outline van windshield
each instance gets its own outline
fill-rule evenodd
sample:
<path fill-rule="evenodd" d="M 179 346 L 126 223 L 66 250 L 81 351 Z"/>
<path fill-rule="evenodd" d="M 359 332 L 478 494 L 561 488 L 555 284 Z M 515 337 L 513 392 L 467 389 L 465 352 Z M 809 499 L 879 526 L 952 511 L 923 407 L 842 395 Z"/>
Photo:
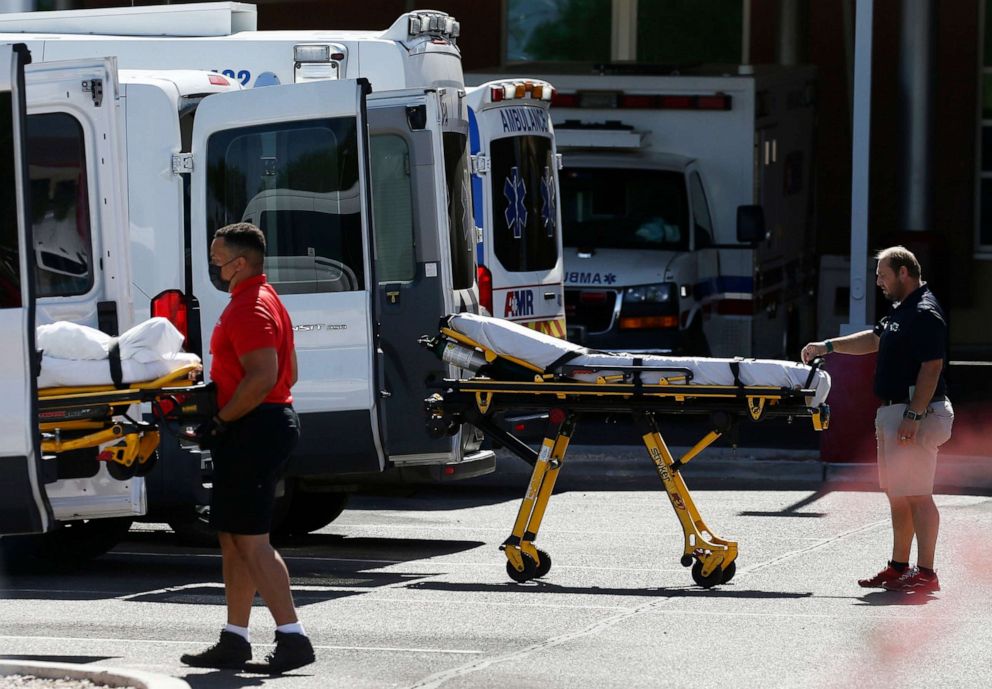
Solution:
<path fill-rule="evenodd" d="M 474 283 L 474 242 L 472 238 L 473 225 L 470 214 L 471 206 L 468 165 L 467 135 L 456 132 L 444 132 L 442 138 L 444 155 L 449 223 L 449 236 L 452 265 L 453 289 L 469 289 Z"/>
<path fill-rule="evenodd" d="M 642 169 L 590 168 L 565 167 L 560 176 L 562 203 L 563 243 L 569 247 L 668 250 L 687 250 L 689 246 L 689 215 L 687 193 L 683 175 L 677 172 Z"/>
<path fill-rule="evenodd" d="M 493 208 L 492 231 L 495 255 L 505 270 L 513 272 L 548 270 L 555 266 L 558 258 L 557 217 L 557 192 L 556 165 L 549 136 L 514 136 L 493 140 L 490 146 Z"/>

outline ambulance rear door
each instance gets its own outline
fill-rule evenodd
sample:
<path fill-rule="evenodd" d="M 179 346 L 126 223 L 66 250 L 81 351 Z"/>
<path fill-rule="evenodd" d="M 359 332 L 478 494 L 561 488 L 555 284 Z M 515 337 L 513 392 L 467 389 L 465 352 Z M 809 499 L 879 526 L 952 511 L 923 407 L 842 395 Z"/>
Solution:
<path fill-rule="evenodd" d="M 30 61 L 30 55 L 24 45 L 0 46 L 0 189 L 3 217 L 0 221 L 0 343 L 6 362 L 0 369 L 0 388 L 5 392 L 0 398 L 0 534 L 39 533 L 50 530 L 54 523 L 52 511 L 45 492 L 37 420 L 37 390 L 38 358 L 35 352 L 35 291 L 31 228 L 27 220 L 29 205 L 25 182 L 26 172 L 23 160 L 26 110 L 24 100 L 24 65 Z"/>
<path fill-rule="evenodd" d="M 381 384 L 375 314 L 376 284 L 369 207 L 366 106 L 368 83 L 361 79 L 275 86 L 209 95 L 199 104 L 195 118 L 190 158 L 178 157 L 176 166 L 191 166 L 191 239 L 193 290 L 199 300 L 205 346 L 230 296 L 209 278 L 209 246 L 215 230 L 230 223 L 251 222 L 261 228 L 267 240 L 266 274 L 292 317 L 300 377 L 293 389 L 294 405 L 301 416 L 302 436 L 289 470 L 294 476 L 381 471 L 387 459 L 382 438 L 379 400 Z M 205 371 L 210 371 L 212 355 L 204 350 Z"/>
<path fill-rule="evenodd" d="M 491 282 L 492 314 L 561 338 L 565 337 L 562 245 L 559 203 L 558 160 L 547 103 L 537 98 L 513 98 L 513 89 L 498 83 L 481 86 L 481 108 L 470 110 L 473 187 L 477 224 L 482 230 L 480 261 Z M 506 99 L 491 103 L 493 89 L 503 89 Z"/>
<path fill-rule="evenodd" d="M 413 90 L 375 94 L 369 98 L 369 115 L 373 212 L 376 241 L 376 267 L 384 377 L 387 446 L 390 460 L 396 464 L 434 464 L 455 461 L 457 444 L 450 438 L 430 438 L 422 418 L 423 401 L 431 392 L 428 381 L 454 375 L 454 371 L 417 343 L 418 337 L 436 333 L 440 318 L 456 310 L 447 242 L 447 216 L 441 122 L 441 106 L 436 91 Z"/>

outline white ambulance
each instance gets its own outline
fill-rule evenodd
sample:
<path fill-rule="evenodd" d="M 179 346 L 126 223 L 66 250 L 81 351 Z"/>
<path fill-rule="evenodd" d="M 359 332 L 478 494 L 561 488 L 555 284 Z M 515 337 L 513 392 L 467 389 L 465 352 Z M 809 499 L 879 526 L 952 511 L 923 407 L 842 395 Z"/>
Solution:
<path fill-rule="evenodd" d="M 549 110 L 553 86 L 539 80 L 498 80 L 470 88 L 467 92 L 474 215 L 479 234 L 477 247 L 478 281 L 481 305 L 494 316 L 504 318 L 556 337 L 566 337 L 562 277 L 562 250 L 558 172 L 560 165 Z"/>
<path fill-rule="evenodd" d="M 493 453 L 479 450 L 480 436 L 467 432 L 445 439 L 429 438 L 420 417 L 428 381 L 455 373 L 415 343 L 420 335 L 434 330 L 441 314 L 477 307 L 469 189 L 466 117 L 454 20 L 440 13 L 408 13 L 384 33 L 301 32 L 282 35 L 230 33 L 245 16 L 237 2 L 187 7 L 121 9 L 106 30 L 128 31 L 142 38 L 16 34 L 46 60 L 105 52 L 120 55 L 123 63 L 189 67 L 225 56 L 253 60 L 261 53 L 290 55 L 286 68 L 273 66 L 272 86 L 211 96 L 205 86 L 157 96 L 151 89 L 118 89 L 112 73 L 84 80 L 71 91 L 120 113 L 124 141 L 118 160 L 126 161 L 126 209 L 120 236 L 130 238 L 135 314 L 164 315 L 186 330 L 188 348 L 210 359 L 204 344 L 228 296 L 209 281 L 207 248 L 214 229 L 248 218 L 260 224 L 270 240 L 270 275 L 294 318 L 301 379 L 294 391 L 305 432 L 286 483 L 287 521 L 294 531 L 318 528 L 341 512 L 343 493 L 369 481 L 451 479 L 492 471 Z M 209 500 L 210 459 L 164 443 L 158 468 L 147 477 L 149 511 L 157 518 L 180 521 Z M 88 31 L 107 19 L 105 11 L 0 16 L 0 30 L 33 31 L 21 22 L 44 21 L 49 29 Z M 227 21 L 227 34 L 206 38 L 150 38 L 141 34 L 176 31 L 202 6 Z M 359 56 L 372 77 L 391 89 L 369 93 L 368 80 L 310 79 L 314 63 L 345 78 L 358 71 Z M 113 321 L 115 308 L 85 305 L 72 319 L 99 326 Z M 94 242 L 88 255 L 88 273 L 103 269 L 102 255 Z M 202 77 L 228 90 L 237 84 L 221 73 Z M 198 31 L 213 31 L 209 13 L 193 23 Z M 78 179 L 92 182 L 90 155 Z M 98 136 L 89 126 L 78 126 L 86 142 Z M 50 297 L 62 305 L 72 302 L 73 293 Z M 81 218 L 100 204 L 76 205 Z M 80 284 L 80 302 L 93 293 Z M 168 59 L 179 54 L 186 60 L 182 66 Z"/>
<path fill-rule="evenodd" d="M 812 153 L 815 102 L 814 69 L 805 67 L 758 66 L 740 71 L 735 67 L 701 67 L 672 74 L 637 66 L 604 66 L 596 70 L 577 65 L 562 69 L 533 65 L 533 74 L 556 85 L 552 108 L 557 144 L 565 159 L 561 179 L 566 314 L 570 339 L 594 348 L 739 356 L 796 357 L 800 344 L 813 336 L 815 328 Z M 493 79 L 497 75 L 479 74 L 471 79 Z"/>

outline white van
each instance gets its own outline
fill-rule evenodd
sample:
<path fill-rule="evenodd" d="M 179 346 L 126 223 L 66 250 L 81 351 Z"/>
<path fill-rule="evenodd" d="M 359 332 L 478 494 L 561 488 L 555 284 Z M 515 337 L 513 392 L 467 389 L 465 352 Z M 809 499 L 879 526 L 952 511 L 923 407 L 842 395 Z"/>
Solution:
<path fill-rule="evenodd" d="M 558 174 L 560 166 L 549 109 L 553 89 L 549 83 L 536 80 L 499 80 L 469 88 L 467 93 L 473 193 L 473 210 L 480 237 L 477 247 L 478 277 L 481 304 L 492 316 L 504 318 L 556 337 L 565 338 L 565 313 L 563 295 L 563 263 Z"/>

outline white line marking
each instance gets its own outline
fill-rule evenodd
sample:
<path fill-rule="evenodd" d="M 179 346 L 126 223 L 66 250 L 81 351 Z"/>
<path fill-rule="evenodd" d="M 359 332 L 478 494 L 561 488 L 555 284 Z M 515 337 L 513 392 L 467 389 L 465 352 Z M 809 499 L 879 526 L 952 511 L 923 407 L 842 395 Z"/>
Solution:
<path fill-rule="evenodd" d="M 200 641 L 184 640 L 134 639 L 58 637 L 54 636 L 22 636 L 0 636 L 0 639 L 10 640 L 53 641 L 85 642 L 122 644 L 127 643 L 137 643 L 167 645 L 208 645 L 215 642 L 211 640 Z M 482 654 L 481 650 L 389 647 L 314 645 L 314 649 L 331 650 L 365 651 L 448 654 L 469 655 Z M 274 644 L 252 643 L 258 647 L 274 647 Z"/>
<path fill-rule="evenodd" d="M 737 576 L 746 575 L 808 553 L 860 533 L 872 530 L 890 523 L 888 520 L 880 520 L 857 528 L 846 531 L 809 546 L 797 549 L 753 566 L 740 569 Z"/>
<path fill-rule="evenodd" d="M 670 596 L 653 601 L 605 618 L 573 632 L 549 638 L 506 654 L 485 658 L 457 667 L 432 674 L 409 686 L 408 689 L 435 689 L 450 680 L 457 679 L 499 664 L 515 665 L 522 659 L 541 651 L 564 645 L 574 640 L 593 635 L 606 630 L 636 616 L 655 611 L 679 597 Z M 803 549 L 796 550 L 751 567 L 741 573 L 753 572 L 790 559 L 853 535 L 875 528 L 887 522 L 883 520 L 842 533 Z"/>

